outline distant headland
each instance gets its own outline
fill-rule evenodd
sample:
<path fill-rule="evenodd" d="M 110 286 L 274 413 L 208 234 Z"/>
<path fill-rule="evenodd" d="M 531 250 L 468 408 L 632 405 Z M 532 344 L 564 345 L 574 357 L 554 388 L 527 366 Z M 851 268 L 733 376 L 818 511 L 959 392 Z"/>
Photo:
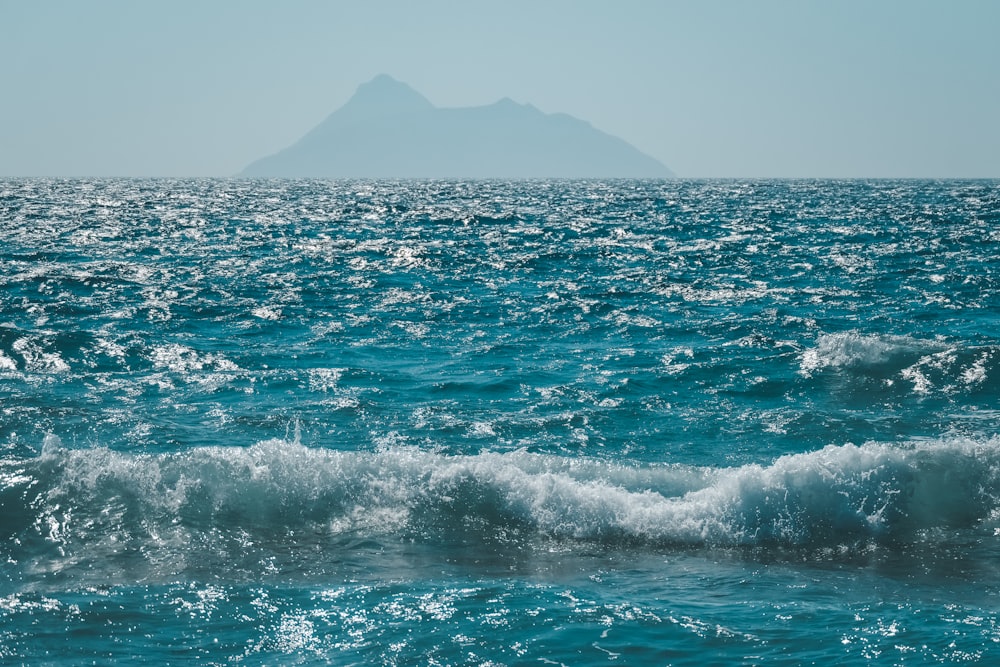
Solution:
<path fill-rule="evenodd" d="M 528 104 L 518 104 L 506 97 L 491 105 L 463 108 L 437 108 L 413 88 L 386 75 L 380 75 L 360 86 L 350 100 L 292 146 L 251 163 L 240 175 L 250 177 L 409 178 L 668 178 L 674 175 L 665 165 L 619 138 L 600 131 L 584 121 L 562 113 L 547 114 Z"/>

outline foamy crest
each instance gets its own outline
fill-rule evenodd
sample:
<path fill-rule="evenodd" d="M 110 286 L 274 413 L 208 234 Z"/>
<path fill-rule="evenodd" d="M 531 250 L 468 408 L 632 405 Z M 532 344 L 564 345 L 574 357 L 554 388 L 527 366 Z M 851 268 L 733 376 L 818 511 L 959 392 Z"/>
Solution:
<path fill-rule="evenodd" d="M 906 336 L 868 335 L 852 331 L 839 333 L 821 335 L 817 340 L 815 346 L 804 351 L 801 356 L 800 373 L 807 376 L 826 369 L 834 369 L 877 366 L 889 363 L 902 356 L 912 355 L 933 345 Z"/>
<path fill-rule="evenodd" d="M 15 361 L 9 357 L 5 355 L 1 349 L 0 352 L 0 371 L 17 371 L 17 365 Z"/>
<path fill-rule="evenodd" d="M 882 388 L 912 392 L 917 396 L 987 393 L 995 390 L 996 384 L 1000 379 L 1000 357 L 995 346 L 967 346 L 949 345 L 939 341 L 920 340 L 905 336 L 866 335 L 855 332 L 821 335 L 813 347 L 804 351 L 801 356 L 799 374 L 808 378 L 823 374 L 839 376 L 847 382 L 876 380 Z"/>
<path fill-rule="evenodd" d="M 272 440 L 246 448 L 207 447 L 176 454 L 138 455 L 99 449 L 70 450 L 49 437 L 40 457 L 2 469 L 4 503 L 11 514 L 4 525 L 11 562 L 27 561 L 46 571 L 83 566 L 91 568 L 126 551 L 159 569 L 174 571 L 197 565 L 201 558 L 235 557 L 249 548 L 284 550 L 304 539 L 309 544 L 350 539 L 415 540 L 427 543 L 564 540 L 618 544 L 681 545 L 706 547 L 856 548 L 860 546 L 912 544 L 929 530 L 972 528 L 1000 514 L 1000 441 L 942 441 L 901 445 L 879 444 L 829 446 L 819 451 L 782 457 L 771 464 L 716 469 L 673 465 L 629 465 L 516 452 L 450 456 L 409 447 L 389 446 L 375 452 L 350 452 L 308 448 L 294 442 Z"/>
<path fill-rule="evenodd" d="M 61 357 L 58 352 L 47 351 L 44 347 L 44 343 L 26 337 L 15 340 L 11 348 L 24 359 L 25 367 L 29 372 L 46 373 L 67 373 L 71 368 Z"/>

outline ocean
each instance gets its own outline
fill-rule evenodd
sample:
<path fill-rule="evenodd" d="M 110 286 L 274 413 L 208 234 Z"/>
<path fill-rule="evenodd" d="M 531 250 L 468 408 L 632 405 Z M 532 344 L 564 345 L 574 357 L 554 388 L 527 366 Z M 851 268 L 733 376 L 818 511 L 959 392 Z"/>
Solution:
<path fill-rule="evenodd" d="M 431 181 L 0 179 L 0 663 L 14 665 L 148 664 L 259 665 L 927 665 L 1000 663 L 1000 181 L 893 180 Z"/>

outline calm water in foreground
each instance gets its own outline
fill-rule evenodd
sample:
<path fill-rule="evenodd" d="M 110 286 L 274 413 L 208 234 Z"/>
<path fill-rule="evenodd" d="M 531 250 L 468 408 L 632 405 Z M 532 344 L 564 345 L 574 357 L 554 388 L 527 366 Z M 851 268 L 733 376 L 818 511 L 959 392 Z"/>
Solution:
<path fill-rule="evenodd" d="M 428 665 L 995 664 L 1000 660 L 1000 181 L 761 181 L 367 182 L 197 180 L 0 180 L 0 664 Z"/>

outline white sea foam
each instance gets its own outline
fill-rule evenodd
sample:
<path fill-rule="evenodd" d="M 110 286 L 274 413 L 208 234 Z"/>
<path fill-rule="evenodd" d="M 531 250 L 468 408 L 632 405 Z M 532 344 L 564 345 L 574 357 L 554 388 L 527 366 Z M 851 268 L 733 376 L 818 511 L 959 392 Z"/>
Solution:
<path fill-rule="evenodd" d="M 939 349 L 940 345 L 934 342 L 917 340 L 908 336 L 864 334 L 854 331 L 819 335 L 814 347 L 805 350 L 801 356 L 800 373 L 808 376 L 820 370 L 876 366 L 888 363 L 895 359 L 905 355 L 918 355 L 921 351 Z"/>
<path fill-rule="evenodd" d="M 15 361 L 9 357 L 5 355 L 1 349 L 0 352 L 0 371 L 17 371 L 17 365 Z"/>
<path fill-rule="evenodd" d="M 29 372 L 46 373 L 65 373 L 70 371 L 70 367 L 58 352 L 45 351 L 44 343 L 28 337 L 16 339 L 12 345 L 12 349 L 24 359 L 25 367 Z"/>
<path fill-rule="evenodd" d="M 980 347 L 960 347 L 937 340 L 923 340 L 905 336 L 865 334 L 852 331 L 821 335 L 813 346 L 803 351 L 800 357 L 799 373 L 806 378 L 825 373 L 838 374 L 845 378 L 878 378 L 885 387 L 902 387 L 921 397 L 933 395 L 954 395 L 960 392 L 973 392 L 986 390 L 996 379 L 997 350 L 994 346 Z"/>
<path fill-rule="evenodd" d="M 252 310 L 252 314 L 256 317 L 264 320 L 273 321 L 281 320 L 282 312 L 280 308 L 272 306 L 260 306 Z"/>
<path fill-rule="evenodd" d="M 205 353 L 200 353 L 190 347 L 174 343 L 171 343 L 154 347 L 149 354 L 150 359 L 157 368 L 166 369 L 172 372 L 185 375 L 198 371 L 212 370 L 219 371 L 233 371 L 239 369 L 238 365 L 219 354 Z"/>
<path fill-rule="evenodd" d="M 626 465 L 600 460 L 540 455 L 521 451 L 454 456 L 389 443 L 373 453 L 308 448 L 294 442 L 271 440 L 248 448 L 206 447 L 173 454 L 127 454 L 104 449 L 64 449 L 56 438 L 48 438 L 41 457 L 4 477 L 7 488 L 22 486 L 24 506 L 9 511 L 27 513 L 35 541 L 51 545 L 57 568 L 98 558 L 125 543 L 140 544 L 145 557 L 175 562 L 205 548 L 216 551 L 234 548 L 232 540 L 262 544 L 272 535 L 312 535 L 316 539 L 404 537 L 433 543 L 455 533 L 487 541 L 503 535 L 525 538 L 715 547 L 850 548 L 870 544 L 912 544 L 928 531 L 971 527 L 997 520 L 1000 510 L 1000 439 L 830 446 L 814 452 L 781 457 L 769 465 L 711 468 L 660 464 Z"/>

